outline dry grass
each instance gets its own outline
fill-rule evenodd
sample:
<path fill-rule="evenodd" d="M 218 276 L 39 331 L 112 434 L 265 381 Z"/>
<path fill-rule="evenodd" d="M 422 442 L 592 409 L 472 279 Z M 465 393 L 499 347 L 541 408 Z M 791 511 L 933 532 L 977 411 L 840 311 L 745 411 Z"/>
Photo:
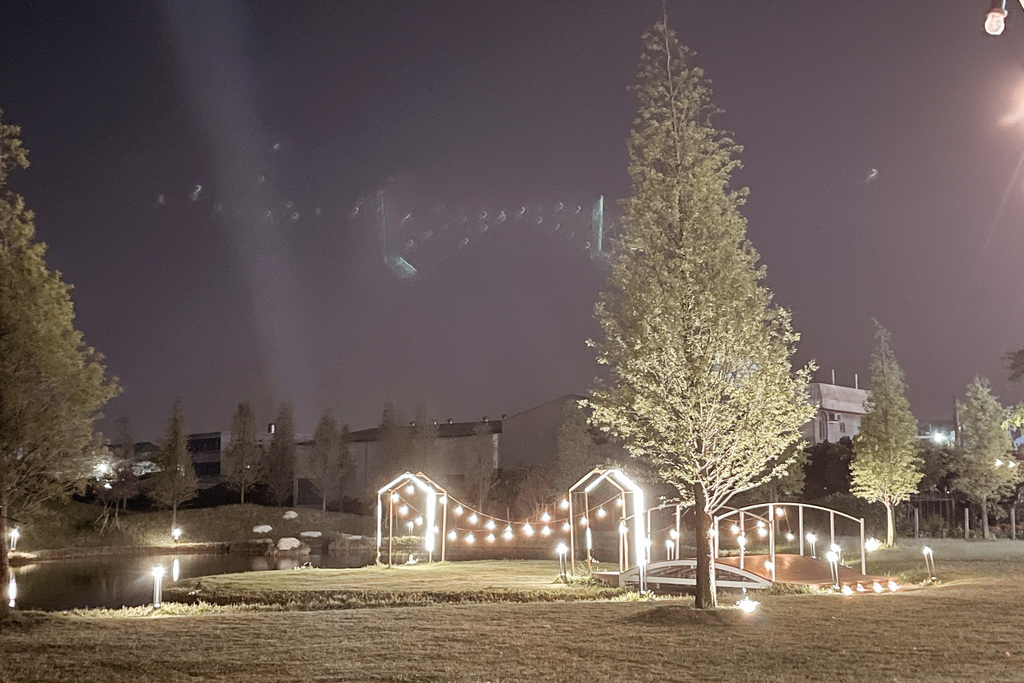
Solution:
<path fill-rule="evenodd" d="M 954 548 L 935 546 L 940 579 L 945 571 L 953 581 L 921 590 L 879 595 L 806 595 L 762 596 L 762 610 L 750 616 L 730 608 L 711 613 L 693 611 L 688 600 L 662 600 L 655 603 L 609 602 L 447 605 L 372 610 L 223 613 L 215 609 L 194 615 L 140 618 L 22 614 L 0 632 L 0 681 L 336 681 L 476 681 L 859 680 L 1024 680 L 1024 644 L 1018 637 L 1024 626 L 1024 583 L 1018 575 L 1024 552 L 1001 544 L 968 545 L 961 560 L 952 558 Z M 884 553 L 870 568 L 914 562 L 918 549 Z M 383 571 L 381 581 L 395 581 Z"/>

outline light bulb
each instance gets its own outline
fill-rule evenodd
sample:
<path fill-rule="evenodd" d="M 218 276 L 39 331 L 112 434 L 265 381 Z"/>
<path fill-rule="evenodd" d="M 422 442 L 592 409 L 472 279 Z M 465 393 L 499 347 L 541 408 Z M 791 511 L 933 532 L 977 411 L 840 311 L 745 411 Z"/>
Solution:
<path fill-rule="evenodd" d="M 541 532 L 542 535 L 546 536 L 550 535 L 551 531 L 550 527 L 549 527 L 545 525 L 542 529 Z"/>
<path fill-rule="evenodd" d="M 541 521 L 546 523 L 550 521 L 551 520 L 551 516 L 546 510 L 541 516 Z"/>
<path fill-rule="evenodd" d="M 457 539 L 457 533 L 454 529 L 448 533 L 448 538 L 452 541 L 456 541 Z"/>
<path fill-rule="evenodd" d="M 988 34 L 995 36 L 999 35 L 1004 31 L 1006 11 L 998 7 L 994 7 L 986 14 L 985 29 Z"/>
<path fill-rule="evenodd" d="M 463 505 L 459 505 L 454 509 L 454 513 L 456 516 L 460 516 L 463 514 L 464 510 L 462 506 Z"/>

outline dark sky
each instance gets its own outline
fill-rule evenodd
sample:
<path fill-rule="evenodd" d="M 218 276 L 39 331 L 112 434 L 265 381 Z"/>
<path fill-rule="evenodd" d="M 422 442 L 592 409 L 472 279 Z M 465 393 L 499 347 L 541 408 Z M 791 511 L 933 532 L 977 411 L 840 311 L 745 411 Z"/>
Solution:
<path fill-rule="evenodd" d="M 236 402 L 250 397 L 262 422 L 271 420 L 280 399 L 295 401 L 300 431 L 310 431 L 327 405 L 356 429 L 375 425 L 388 398 L 411 418 L 421 405 L 434 416 L 462 420 L 517 412 L 565 393 L 586 391 L 597 366 L 583 341 L 596 331 L 590 313 L 606 272 L 586 256 L 578 218 L 559 220 L 603 194 L 611 207 L 628 191 L 625 142 L 636 105 L 630 93 L 643 31 L 660 15 L 660 2 L 374 2 L 235 3 L 9 3 L 2 12 L 0 103 L 7 122 L 21 125 L 33 166 L 12 180 L 37 214 L 38 236 L 49 244 L 49 262 L 74 284 L 79 326 L 126 389 L 107 409 L 108 422 L 127 414 L 139 438 L 157 437 L 175 396 L 183 397 L 191 431 L 227 429 Z M 974 374 L 987 375 L 1006 404 L 1021 398 L 1021 388 L 1007 385 L 1001 355 L 1024 345 L 1024 122 L 1012 118 L 1024 101 L 1024 11 L 1012 4 L 1003 36 L 990 38 L 982 30 L 986 1 L 686 2 L 669 2 L 670 21 L 710 76 L 725 127 L 745 148 L 737 181 L 750 187 L 749 236 L 763 257 L 777 301 L 794 311 L 802 361 L 817 359 L 820 379 L 865 383 L 876 318 L 890 329 L 918 418 L 943 419 Z M 390 244 L 419 269 L 416 278 L 401 279 L 385 265 L 371 199 L 385 186 Z M 527 207 L 523 220 L 496 223 L 496 214 Z"/>

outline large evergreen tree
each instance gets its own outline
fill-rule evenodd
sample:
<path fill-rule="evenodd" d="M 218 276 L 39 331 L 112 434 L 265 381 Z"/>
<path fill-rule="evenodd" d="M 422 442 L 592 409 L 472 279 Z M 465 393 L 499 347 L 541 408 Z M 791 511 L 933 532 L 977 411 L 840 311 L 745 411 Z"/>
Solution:
<path fill-rule="evenodd" d="M 916 492 L 922 475 L 918 453 L 917 424 L 905 395 L 903 373 L 891 349 L 889 332 L 879 325 L 876 333 L 877 347 L 872 358 L 868 400 L 865 407 L 867 411 L 861 422 L 859 432 L 854 441 L 854 457 L 851 463 L 851 493 L 872 502 L 880 502 L 885 506 L 887 518 L 887 545 L 893 545 L 895 535 L 894 506 Z"/>
<path fill-rule="evenodd" d="M 28 167 L 27 152 L 21 144 L 19 127 L 4 124 L 0 110 L 0 599 L 0 618 L 8 611 L 8 599 L 3 597 L 9 584 L 9 523 L 21 521 L 47 501 L 64 498 L 93 471 L 95 452 L 101 448 L 93 426 L 103 405 L 120 391 L 115 380 L 107 377 L 101 355 L 85 344 L 81 333 L 75 327 L 71 289 L 58 272 L 49 270 L 45 262 L 46 245 L 35 239 L 34 214 L 26 208 L 23 198 L 6 188 L 6 178 L 16 168 Z"/>
<path fill-rule="evenodd" d="M 150 495 L 158 505 L 172 509 L 171 530 L 177 526 L 176 517 L 179 507 L 184 503 L 196 497 L 198 490 L 198 481 L 189 450 L 182 401 L 179 397 L 175 402 L 157 456 L 159 469 L 154 478 L 154 486 Z"/>
<path fill-rule="evenodd" d="M 651 463 L 697 512 L 697 607 L 715 608 L 716 596 L 712 566 L 712 515 L 735 494 L 777 474 L 764 467 L 799 438 L 799 428 L 812 414 L 806 391 L 808 369 L 793 373 L 791 359 L 798 336 L 791 329 L 790 314 L 772 303 L 758 255 L 746 237 L 746 222 L 739 210 L 746 192 L 730 185 L 739 147 L 710 121 L 718 111 L 712 103 L 709 82 L 664 21 L 645 32 L 635 92 L 640 102 L 628 144 L 632 190 L 624 205 L 624 232 L 608 284 L 595 310 L 605 338 L 596 344 L 599 362 L 611 370 L 607 381 L 597 381 L 592 393 L 593 422 L 624 441 L 630 453 Z M 777 471 L 790 463 L 777 460 Z"/>
<path fill-rule="evenodd" d="M 993 500 L 1012 491 L 1021 478 L 1021 472 L 1014 454 L 1011 438 L 1004 424 L 1008 413 L 992 394 L 990 385 L 987 379 L 976 377 L 968 387 L 965 402 L 957 403 L 960 425 L 957 448 L 954 454 L 952 487 L 980 505 L 983 536 L 986 540 L 991 538 L 988 522 L 988 503 Z"/>
<path fill-rule="evenodd" d="M 292 496 L 294 484 L 294 463 L 296 451 L 296 441 L 293 409 L 290 403 L 285 402 L 280 409 L 275 423 L 275 428 L 271 443 L 264 456 L 263 469 L 268 492 L 276 505 L 284 506 Z"/>
<path fill-rule="evenodd" d="M 246 400 L 239 403 L 232 419 L 231 440 L 226 452 L 226 480 L 229 486 L 239 491 L 241 504 L 245 504 L 245 494 L 263 479 L 261 446 L 257 439 L 257 427 L 255 413 L 251 402 Z"/>

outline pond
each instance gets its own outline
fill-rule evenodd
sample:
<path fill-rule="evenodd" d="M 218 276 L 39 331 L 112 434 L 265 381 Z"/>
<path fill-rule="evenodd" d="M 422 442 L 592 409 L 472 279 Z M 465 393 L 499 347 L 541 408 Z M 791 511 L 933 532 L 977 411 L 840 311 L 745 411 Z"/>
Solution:
<path fill-rule="evenodd" d="M 151 603 L 153 596 L 153 568 L 159 565 L 165 569 L 164 586 L 172 585 L 175 580 L 210 575 L 250 571 L 289 570 L 308 561 L 315 567 L 343 568 L 363 566 L 373 562 L 373 551 L 345 555 L 318 555 L 279 557 L 221 554 L 184 554 L 118 557 L 97 557 L 43 562 L 10 568 L 17 586 L 16 608 L 28 610 L 64 610 L 89 607 L 119 608 L 123 606 L 139 606 Z"/>

